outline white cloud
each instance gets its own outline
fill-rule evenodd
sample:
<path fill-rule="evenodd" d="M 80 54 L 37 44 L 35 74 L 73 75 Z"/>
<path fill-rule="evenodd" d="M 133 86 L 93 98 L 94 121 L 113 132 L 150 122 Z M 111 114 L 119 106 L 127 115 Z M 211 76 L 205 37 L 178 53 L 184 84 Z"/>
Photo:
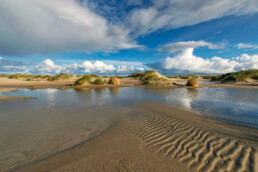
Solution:
<path fill-rule="evenodd" d="M 250 14 L 258 12 L 258 0 L 243 0 L 239 1 L 231 0 L 222 0 L 218 1 L 210 0 L 202 1 L 204 0 L 195 0 L 191 1 L 187 0 L 152 0 L 152 5 L 145 8 L 140 8 L 132 10 L 130 14 L 126 17 L 127 25 L 132 31 L 136 36 L 141 35 L 148 34 L 157 30 L 165 28 L 165 29 L 178 28 L 184 26 L 194 25 L 196 24 L 225 16 L 236 15 Z"/>
<path fill-rule="evenodd" d="M 164 45 L 164 46 L 158 49 L 158 51 L 166 51 L 172 53 L 182 50 L 183 50 L 187 48 L 193 48 L 204 47 L 208 47 L 210 49 L 217 49 L 224 48 L 224 44 L 226 43 L 222 43 L 221 45 L 215 44 L 209 42 L 201 41 L 188 41 L 184 42 L 178 42 Z"/>
<path fill-rule="evenodd" d="M 86 61 L 84 62 L 83 62 L 81 66 L 85 69 L 84 72 L 87 73 L 97 72 L 98 73 L 109 73 L 114 71 L 115 70 L 117 69 L 112 65 L 109 65 L 104 63 L 100 61 L 90 62 L 91 61 Z"/>
<path fill-rule="evenodd" d="M 248 44 L 242 43 L 238 43 L 240 44 L 237 44 L 238 49 L 258 49 L 258 45 Z"/>
<path fill-rule="evenodd" d="M 177 55 L 173 57 L 167 57 L 167 58 L 156 63 L 148 64 L 146 65 L 154 69 L 156 69 L 160 71 L 164 74 L 177 74 L 181 73 L 185 74 L 190 73 L 225 73 L 254 68 L 258 69 L 258 55 L 250 55 L 244 54 L 238 57 L 235 57 L 231 59 L 225 59 L 218 57 L 214 57 L 210 59 L 205 59 L 201 57 L 198 57 L 193 54 L 193 48 L 187 48 Z"/>
<path fill-rule="evenodd" d="M 27 64 L 26 64 L 22 62 L 17 61 L 7 60 L 1 57 L 0 58 L 0 73 L 6 73 L 10 74 L 17 73 L 27 73 L 28 71 L 28 69 L 26 67 Z"/>
<path fill-rule="evenodd" d="M 49 1 L 43 0 L 1 0 L 0 3 L 0 53 L 7 55 L 15 55 L 41 53 L 43 54 L 70 51 L 81 51 L 85 52 L 100 51 L 115 51 L 121 49 L 126 49 L 140 47 L 136 42 L 129 38 L 129 30 L 117 25 L 111 24 L 103 17 L 93 12 L 85 5 L 77 0 L 53 0 Z"/>
<path fill-rule="evenodd" d="M 61 73 L 80 74 L 92 74 L 92 73 L 104 75 L 125 75 L 130 74 L 133 72 L 137 72 L 144 71 L 144 68 L 140 67 L 130 66 L 120 65 L 116 67 L 115 66 L 111 64 L 107 64 L 101 61 L 95 61 L 93 62 L 89 61 L 85 61 L 80 64 L 77 63 L 65 65 L 55 65 L 53 61 L 49 59 L 45 59 L 42 63 L 37 65 L 29 71 L 31 72 L 29 73 L 36 74 L 48 74 L 53 75 Z"/>

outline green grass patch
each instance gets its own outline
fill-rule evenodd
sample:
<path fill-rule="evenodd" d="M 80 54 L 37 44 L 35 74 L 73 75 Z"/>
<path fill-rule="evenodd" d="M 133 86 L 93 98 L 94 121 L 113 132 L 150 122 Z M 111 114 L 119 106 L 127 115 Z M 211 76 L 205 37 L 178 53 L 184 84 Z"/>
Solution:
<path fill-rule="evenodd" d="M 258 79 L 258 69 L 252 69 L 248 70 L 244 70 L 237 72 L 228 73 L 214 76 L 211 77 L 212 82 L 213 81 L 220 80 L 222 82 L 231 81 L 240 82 L 244 81 L 248 79 Z"/>
<path fill-rule="evenodd" d="M 55 76 L 48 76 L 48 81 L 65 80 L 68 79 L 72 77 L 73 77 L 75 76 L 71 74 L 61 73 Z"/>
<path fill-rule="evenodd" d="M 91 81 L 91 77 L 90 76 L 86 76 L 84 77 L 83 77 L 75 81 L 74 85 L 76 86 L 83 85 L 87 85 L 93 83 Z"/>
<path fill-rule="evenodd" d="M 104 85 L 106 82 L 107 81 L 100 78 L 96 78 L 98 79 L 95 79 L 93 83 L 96 85 Z"/>

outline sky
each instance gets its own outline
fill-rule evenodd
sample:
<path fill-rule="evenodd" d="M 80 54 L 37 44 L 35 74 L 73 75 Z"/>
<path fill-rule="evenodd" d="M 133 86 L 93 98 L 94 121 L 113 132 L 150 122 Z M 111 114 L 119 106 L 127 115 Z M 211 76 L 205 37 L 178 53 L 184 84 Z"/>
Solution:
<path fill-rule="evenodd" d="M 0 0 L 0 73 L 7 74 L 22 73 L 52 75 L 60 73 L 69 73 L 77 75 L 81 74 L 94 73 L 102 75 L 126 75 L 136 72 L 141 72 L 153 69 L 165 75 L 200 74 L 217 74 L 249 69 L 258 69 L 258 0 L 222 0 L 218 1 L 212 0 L 126 0 L 122 1 L 118 0 L 29 0 Z"/>

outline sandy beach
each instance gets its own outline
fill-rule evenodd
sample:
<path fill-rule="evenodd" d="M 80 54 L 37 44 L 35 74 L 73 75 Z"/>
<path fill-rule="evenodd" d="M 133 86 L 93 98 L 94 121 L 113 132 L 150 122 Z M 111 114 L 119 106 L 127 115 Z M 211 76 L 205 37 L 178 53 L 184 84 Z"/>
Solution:
<path fill-rule="evenodd" d="M 258 0 L 222 0 L 218 1 L 162 0 L 111 0 L 0 0 L 0 172 L 258 172 Z"/>
<path fill-rule="evenodd" d="M 74 82 L 79 78 L 77 77 L 73 77 L 69 79 L 65 80 L 55 81 L 48 81 L 44 80 L 38 81 L 27 81 L 20 79 L 11 79 L 4 77 L 0 77 L 0 87 L 1 89 L 6 88 L 10 89 L 21 88 L 37 89 L 46 88 L 93 88 L 114 87 L 168 87 L 166 88 L 173 87 L 190 87 L 184 85 L 186 84 L 178 83 L 182 81 L 187 81 L 187 79 L 168 79 L 175 84 L 164 86 L 165 85 L 159 86 L 147 86 L 141 85 L 141 81 L 131 78 L 128 77 L 124 78 L 120 78 L 121 85 L 112 85 L 108 84 L 104 85 L 94 85 L 74 86 Z M 228 83 L 206 84 L 199 84 L 196 88 L 210 87 L 225 88 L 258 88 L 258 84 L 257 82 L 251 83 L 241 82 L 243 83 Z M 209 80 L 200 79 L 199 81 L 204 81 L 208 82 Z"/>
<path fill-rule="evenodd" d="M 213 119 L 205 117 L 201 115 L 174 107 L 156 103 L 146 102 L 134 103 L 133 111 L 128 114 L 119 122 L 115 124 L 109 129 L 98 136 L 61 152 L 25 165 L 9 170 L 12 171 L 22 171 L 26 172 L 31 171 L 104 171 L 178 171 L 254 171 L 258 171 L 258 130 L 255 128 L 247 127 Z"/>

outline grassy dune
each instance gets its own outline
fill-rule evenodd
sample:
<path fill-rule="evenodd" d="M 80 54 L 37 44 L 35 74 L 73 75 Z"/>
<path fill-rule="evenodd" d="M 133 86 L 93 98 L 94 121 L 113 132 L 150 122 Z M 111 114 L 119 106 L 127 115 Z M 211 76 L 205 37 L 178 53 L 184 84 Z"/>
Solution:
<path fill-rule="evenodd" d="M 172 84 L 167 77 L 164 76 L 158 73 L 158 72 L 154 70 L 150 70 L 142 73 L 134 73 L 129 76 L 130 77 L 141 80 L 143 85 L 153 86 L 170 85 Z"/>
<path fill-rule="evenodd" d="M 210 79 L 213 81 L 220 80 L 221 82 L 230 81 L 240 82 L 245 81 L 248 79 L 253 79 L 258 80 L 258 69 L 252 69 L 248 70 L 244 70 L 237 72 L 229 73 L 213 76 L 212 75 Z"/>

